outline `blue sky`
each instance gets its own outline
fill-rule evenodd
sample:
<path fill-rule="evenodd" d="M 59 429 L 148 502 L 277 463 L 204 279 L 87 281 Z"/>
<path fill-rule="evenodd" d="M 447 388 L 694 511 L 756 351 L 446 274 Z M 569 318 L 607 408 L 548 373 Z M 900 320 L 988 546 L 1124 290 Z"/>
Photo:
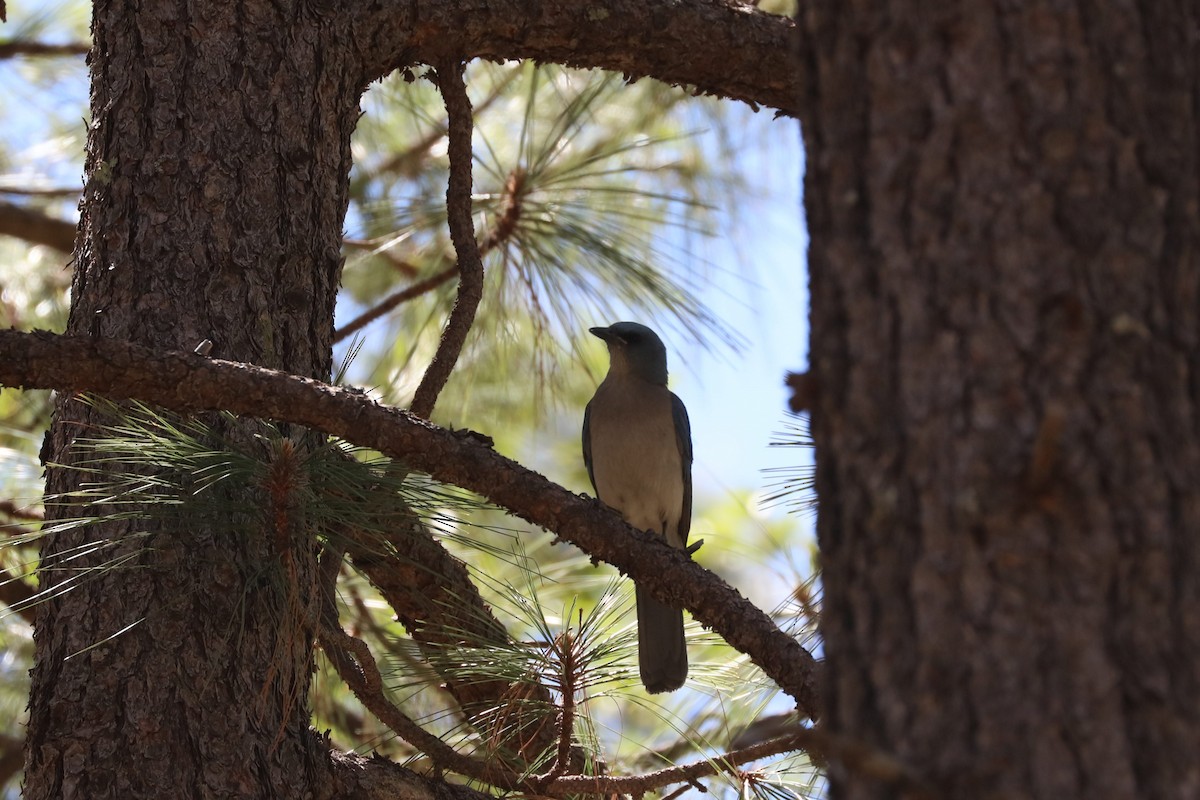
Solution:
<path fill-rule="evenodd" d="M 786 371 L 801 371 L 807 366 L 808 300 L 804 254 L 808 245 L 800 198 L 803 162 L 798 125 L 793 121 L 773 120 L 768 113 L 754 114 L 740 107 L 735 114 L 745 117 L 729 127 L 743 129 L 748 146 L 740 151 L 745 173 L 760 180 L 761 192 L 751 208 L 739 208 L 730 237 L 712 241 L 709 256 L 717 268 L 703 296 L 707 305 L 743 336 L 747 343 L 742 352 L 711 351 L 683 342 L 668 342 L 672 355 L 672 387 L 688 406 L 694 432 L 696 460 L 695 479 L 702 490 L 718 490 L 722 487 L 753 488 L 764 485 L 763 468 L 793 463 L 797 450 L 767 447 L 784 424 L 787 392 L 782 384 Z"/>
<path fill-rule="evenodd" d="M 749 206 L 737 209 L 728 237 L 714 240 L 707 253 L 716 268 L 703 294 L 706 304 L 741 334 L 747 344 L 738 354 L 672 341 L 672 388 L 687 404 L 692 425 L 695 460 L 693 474 L 699 515 L 749 491 L 753 495 L 741 514 L 713 514 L 695 535 L 715 539 L 704 560 L 763 609 L 771 609 L 789 595 L 797 577 L 812 574 L 808 549 L 791 546 L 777 551 L 769 563 L 759 561 L 766 554 L 756 542 L 778 541 L 763 524 L 783 525 L 807 538 L 815 538 L 815 514 L 797 513 L 785 503 L 764 507 L 755 499 L 769 493 L 776 479 L 763 470 L 811 463 L 811 449 L 770 447 L 788 423 L 785 373 L 807 369 L 809 304 L 806 257 L 808 239 L 801 201 L 803 152 L 797 123 L 737 107 L 731 129 L 741 130 L 747 146 L 738 150 L 741 168 L 759 183 L 759 192 Z"/>

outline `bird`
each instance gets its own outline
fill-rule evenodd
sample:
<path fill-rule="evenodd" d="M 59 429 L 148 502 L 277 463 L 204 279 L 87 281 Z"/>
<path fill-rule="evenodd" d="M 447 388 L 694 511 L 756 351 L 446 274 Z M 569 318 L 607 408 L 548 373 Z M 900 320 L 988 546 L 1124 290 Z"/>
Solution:
<path fill-rule="evenodd" d="M 609 370 L 585 409 L 582 434 L 583 458 L 597 497 L 637 529 L 653 531 L 675 548 L 685 549 L 691 522 L 692 492 L 692 445 L 689 419 L 683 402 L 667 388 L 667 355 L 665 346 L 655 331 L 639 323 L 626 321 L 588 330 L 607 344 L 610 360 Z M 650 694 L 677 690 L 686 680 L 688 665 L 682 610 L 660 602 L 635 583 L 641 681 Z"/>

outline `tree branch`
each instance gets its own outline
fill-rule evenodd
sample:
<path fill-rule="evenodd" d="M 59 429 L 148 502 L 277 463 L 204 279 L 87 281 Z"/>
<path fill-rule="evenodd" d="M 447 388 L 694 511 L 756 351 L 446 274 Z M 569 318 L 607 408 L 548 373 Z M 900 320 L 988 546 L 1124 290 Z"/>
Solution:
<path fill-rule="evenodd" d="M 351 335 L 405 302 L 434 289 L 459 274 L 459 267 L 457 262 L 443 270 L 416 282 L 388 296 L 334 332 L 334 343 L 338 342 Z M 480 259 L 510 238 L 516 230 L 523 211 L 522 200 L 525 187 L 524 172 L 518 169 L 510 173 L 506 181 L 501 212 L 494 225 L 479 245 L 477 251 Z"/>
<path fill-rule="evenodd" d="M 450 164 L 446 197 L 448 223 L 457 258 L 460 283 L 457 298 L 442 334 L 438 349 L 415 392 L 410 411 L 420 417 L 429 418 L 439 395 L 453 370 L 475 318 L 483 293 L 483 266 L 473 227 L 471 198 L 473 154 L 471 145 L 473 129 L 472 112 L 463 77 L 463 63 L 454 57 L 437 65 L 437 83 L 442 94 L 448 115 L 448 152 Z"/>
<path fill-rule="evenodd" d="M 24 741 L 5 735 L 0 735 L 0 790 L 4 789 L 12 778 L 21 770 L 24 761 L 23 754 Z"/>
<path fill-rule="evenodd" d="M 429 533 L 414 514 L 408 522 L 399 524 L 386 539 L 347 527 L 345 546 L 354 566 L 366 576 L 396 613 L 396 617 L 427 656 L 448 645 L 507 645 L 509 634 L 484 601 L 462 563 L 454 557 Z M 551 708 L 552 698 L 546 687 L 528 682 L 519 685 L 487 675 L 444 669 L 441 658 L 427 658 L 472 726 L 501 747 L 496 760 L 516 759 L 523 769 L 554 742 L 553 731 L 545 724 L 543 708 Z M 501 720 L 493 711 L 512 702 L 514 695 L 527 699 Z"/>
<path fill-rule="evenodd" d="M 795 699 L 802 714 L 817 716 L 816 661 L 793 639 L 778 629 L 768 616 L 715 575 L 650 534 L 629 528 L 618 514 L 592 498 L 577 496 L 495 452 L 477 434 L 445 430 L 398 409 L 385 407 L 358 393 L 277 371 L 185 353 L 160 353 L 139 345 L 87 337 L 0 331 L 0 386 L 91 390 L 114 399 L 139 399 L 178 411 L 226 410 L 235 413 L 302 424 L 382 452 L 443 482 L 469 489 L 527 521 L 550 530 L 639 582 L 657 600 L 690 610 L 693 616 L 759 665 L 770 678 Z"/>
<path fill-rule="evenodd" d="M 773 108 L 788 116 L 799 116 L 803 68 L 798 30 L 789 18 L 764 13 L 748 5 L 724 0 L 678 0 L 668 3 L 648 3 L 643 0 L 611 0 L 602 4 L 584 0 L 529 3 L 518 0 L 392 0 L 357 4 L 354 38 L 363 48 L 367 81 L 377 79 L 399 66 L 421 62 L 434 64 L 451 54 L 464 58 L 528 59 L 586 68 L 602 68 L 634 78 L 649 76 L 673 85 L 694 87 L 697 91 Z"/>
<path fill-rule="evenodd" d="M 351 189 L 351 196 L 360 196 L 364 187 L 371 181 L 383 175 L 394 173 L 407 177 L 412 177 L 428 168 L 429 152 L 448 133 L 446 125 L 439 124 L 428 131 L 420 138 L 373 169 L 365 169 L 352 180 Z M 477 119 L 498 101 L 506 96 L 506 90 L 521 73 L 521 68 L 509 68 L 503 78 L 494 85 L 487 97 L 473 106 L 473 117 Z"/>
<path fill-rule="evenodd" d="M 0 566 L 0 604 L 7 605 L 12 612 L 17 614 L 30 624 L 34 624 L 36 613 L 33 604 L 37 592 L 21 578 L 12 574 L 7 568 Z"/>
<path fill-rule="evenodd" d="M 40 522 L 44 520 L 44 513 L 29 506 L 18 506 L 16 502 L 12 500 L 0 500 L 0 514 L 18 520 Z"/>
<path fill-rule="evenodd" d="M 335 790 L 331 800 L 494 800 L 493 796 L 468 787 L 451 783 L 444 780 L 420 775 L 387 759 L 376 757 L 367 758 L 350 753 L 331 751 L 331 766 L 335 782 Z"/>
<path fill-rule="evenodd" d="M 396 241 L 397 237 L 393 234 L 368 240 L 355 239 L 343 237 L 343 246 L 354 249 L 370 251 L 367 255 L 377 255 L 387 261 L 390 266 L 408 278 L 416 278 L 420 273 L 420 268 L 416 265 L 391 253 L 390 248 Z"/>
<path fill-rule="evenodd" d="M 0 43 L 0 60 L 12 59 L 19 57 L 53 57 L 86 55 L 91 50 L 91 44 L 84 42 L 75 42 L 56 44 L 25 40 Z"/>
<path fill-rule="evenodd" d="M 563 745 L 549 773 L 524 778 L 493 760 L 483 761 L 461 754 L 422 728 L 386 698 L 382 690 L 382 678 L 367 645 L 338 628 L 322 624 L 321 642 L 339 673 L 365 707 L 392 730 L 430 758 L 438 766 L 503 789 L 518 790 L 537 796 L 568 797 L 579 794 L 640 794 L 678 783 L 688 783 L 723 772 L 733 772 L 737 766 L 783 753 L 805 749 L 836 760 L 883 783 L 906 791 L 914 799 L 935 797 L 933 791 L 896 758 L 821 730 L 798 727 L 793 733 L 698 762 L 634 776 L 561 776 L 569 753 L 570 703 L 563 701 Z"/>
<path fill-rule="evenodd" d="M 497 761 L 484 762 L 462 754 L 422 728 L 389 700 L 383 693 L 382 677 L 367 645 L 359 639 L 349 635 L 339 627 L 323 624 L 320 633 L 320 641 L 341 677 L 367 709 L 399 736 L 425 754 L 438 766 L 501 788 L 516 788 L 521 782 L 517 776 L 501 768 Z"/>
<path fill-rule="evenodd" d="M 692 783 L 701 778 L 713 776 L 721 772 L 731 772 L 739 765 L 781 754 L 802 749 L 804 745 L 803 733 L 778 738 L 750 747 L 728 752 L 703 761 L 670 767 L 641 775 L 613 777 L 570 776 L 559 778 L 548 785 L 544 791 L 555 796 L 561 796 L 572 793 L 601 793 L 607 795 L 628 794 L 639 795 L 679 783 Z"/>
<path fill-rule="evenodd" d="M 0 184 L 0 193 L 12 195 L 32 197 L 43 197 L 65 199 L 73 197 L 78 198 L 82 192 L 82 187 L 64 187 L 60 188 L 48 187 L 43 188 L 35 187 L 19 187 L 8 184 Z"/>
<path fill-rule="evenodd" d="M 6 567 L 0 565 L 0 603 L 7 605 L 10 611 L 19 615 L 30 624 L 35 623 L 36 611 L 34 605 L 37 591 L 20 576 L 15 575 Z M 18 507 L 12 500 L 2 500 L 0 504 L 0 514 L 10 518 L 31 521 L 39 521 L 43 519 L 41 513 L 27 508 Z M 0 536 L 26 536 L 32 532 L 16 522 L 0 523 Z M 0 788 L 5 783 L 0 780 Z"/>
<path fill-rule="evenodd" d="M 333 342 L 338 342 L 355 333 L 403 303 L 434 289 L 457 275 L 460 267 L 456 263 L 441 271 L 414 283 L 388 296 L 345 325 L 335 330 Z"/>
<path fill-rule="evenodd" d="M 76 227 L 74 223 L 52 217 L 39 211 L 16 204 L 0 201 L 0 234 L 12 236 L 36 244 L 42 244 L 69 255 L 73 252 Z"/>
<path fill-rule="evenodd" d="M 909 800 L 932 800 L 939 796 L 935 790 L 895 757 L 858 742 L 815 728 L 798 727 L 793 733 L 690 764 L 675 766 L 639 776 L 609 777 L 572 776 L 560 778 L 549 784 L 544 791 L 551 796 L 565 796 L 571 793 L 640 794 L 678 783 L 689 783 L 724 772 L 734 772 L 737 766 L 784 753 L 803 750 L 840 763 L 847 768 L 869 776 L 887 786 L 903 791 Z"/>

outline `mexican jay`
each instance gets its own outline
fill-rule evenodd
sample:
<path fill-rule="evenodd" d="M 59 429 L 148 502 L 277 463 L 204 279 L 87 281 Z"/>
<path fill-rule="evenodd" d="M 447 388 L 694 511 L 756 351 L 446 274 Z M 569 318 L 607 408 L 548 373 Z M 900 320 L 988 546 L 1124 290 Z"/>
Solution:
<path fill-rule="evenodd" d="M 637 529 L 655 531 L 674 547 L 684 548 L 690 528 L 692 496 L 691 472 L 692 452 L 689 421 L 682 401 L 667 388 L 666 348 L 658 336 L 646 326 L 632 322 L 619 322 L 608 327 L 591 327 L 590 332 L 607 343 L 611 367 L 585 410 L 582 439 L 584 460 L 597 496 Z M 669 692 L 682 686 L 688 670 L 682 610 L 660 603 L 635 585 L 641 680 L 650 693 Z"/>

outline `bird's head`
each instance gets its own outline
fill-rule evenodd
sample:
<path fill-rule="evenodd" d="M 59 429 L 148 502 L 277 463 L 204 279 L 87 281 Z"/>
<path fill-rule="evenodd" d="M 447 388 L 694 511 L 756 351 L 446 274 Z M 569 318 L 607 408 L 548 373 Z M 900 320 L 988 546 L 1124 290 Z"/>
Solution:
<path fill-rule="evenodd" d="M 593 327 L 588 331 L 607 343 L 610 356 L 610 372 L 619 375 L 631 375 L 647 381 L 663 385 L 667 384 L 667 357 L 665 345 L 655 332 L 644 325 L 634 322 L 619 322 L 607 327 Z"/>

